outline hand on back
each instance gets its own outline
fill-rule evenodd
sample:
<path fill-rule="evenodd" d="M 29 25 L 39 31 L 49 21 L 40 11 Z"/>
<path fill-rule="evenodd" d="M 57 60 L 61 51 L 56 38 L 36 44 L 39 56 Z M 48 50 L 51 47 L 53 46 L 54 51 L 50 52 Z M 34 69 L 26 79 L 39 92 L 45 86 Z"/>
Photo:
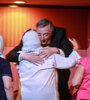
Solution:
<path fill-rule="evenodd" d="M 36 65 L 44 63 L 43 57 L 42 59 L 39 55 L 40 54 L 32 53 L 24 53 L 22 54 L 21 55 L 21 60 L 26 60 Z"/>

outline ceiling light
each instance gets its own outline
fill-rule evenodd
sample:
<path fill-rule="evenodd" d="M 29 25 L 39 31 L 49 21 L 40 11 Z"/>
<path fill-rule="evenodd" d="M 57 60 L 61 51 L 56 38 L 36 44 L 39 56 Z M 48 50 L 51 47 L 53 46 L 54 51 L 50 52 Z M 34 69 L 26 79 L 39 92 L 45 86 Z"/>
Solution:
<path fill-rule="evenodd" d="M 26 3 L 23 1 L 14 1 L 14 3 L 20 3 L 18 4 L 22 3 Z"/>

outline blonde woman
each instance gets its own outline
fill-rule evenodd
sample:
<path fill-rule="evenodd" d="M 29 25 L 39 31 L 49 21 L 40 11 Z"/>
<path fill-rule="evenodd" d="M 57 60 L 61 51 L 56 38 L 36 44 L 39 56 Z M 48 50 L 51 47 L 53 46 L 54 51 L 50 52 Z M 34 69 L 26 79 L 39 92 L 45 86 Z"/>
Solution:
<path fill-rule="evenodd" d="M 0 57 L 3 57 L 3 53 L 4 47 L 4 40 L 2 36 L 0 34 Z"/>
<path fill-rule="evenodd" d="M 11 69 L 10 65 L 8 61 L 2 58 L 3 56 L 4 43 L 3 38 L 4 37 L 0 36 L 0 100 L 14 100 L 13 92 L 12 87 L 12 76 Z"/>

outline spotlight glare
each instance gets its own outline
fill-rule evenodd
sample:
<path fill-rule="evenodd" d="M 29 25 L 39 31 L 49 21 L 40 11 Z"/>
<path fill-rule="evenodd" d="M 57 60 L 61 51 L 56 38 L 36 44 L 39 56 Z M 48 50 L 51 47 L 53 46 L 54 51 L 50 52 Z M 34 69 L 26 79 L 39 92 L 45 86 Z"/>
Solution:
<path fill-rule="evenodd" d="M 14 1 L 14 3 L 18 3 L 18 4 L 22 3 L 26 3 L 23 1 Z"/>

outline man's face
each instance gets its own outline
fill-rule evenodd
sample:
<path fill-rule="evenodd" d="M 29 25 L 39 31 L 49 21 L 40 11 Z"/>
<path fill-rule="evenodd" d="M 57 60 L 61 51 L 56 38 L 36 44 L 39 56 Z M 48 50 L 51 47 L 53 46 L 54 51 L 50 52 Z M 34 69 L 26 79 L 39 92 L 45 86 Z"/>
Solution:
<path fill-rule="evenodd" d="M 50 26 L 48 25 L 42 28 L 38 27 L 37 26 L 36 30 L 38 34 L 39 38 L 41 42 L 41 45 L 44 46 L 48 46 L 50 43 L 51 38 L 52 34 L 50 31 Z"/>

